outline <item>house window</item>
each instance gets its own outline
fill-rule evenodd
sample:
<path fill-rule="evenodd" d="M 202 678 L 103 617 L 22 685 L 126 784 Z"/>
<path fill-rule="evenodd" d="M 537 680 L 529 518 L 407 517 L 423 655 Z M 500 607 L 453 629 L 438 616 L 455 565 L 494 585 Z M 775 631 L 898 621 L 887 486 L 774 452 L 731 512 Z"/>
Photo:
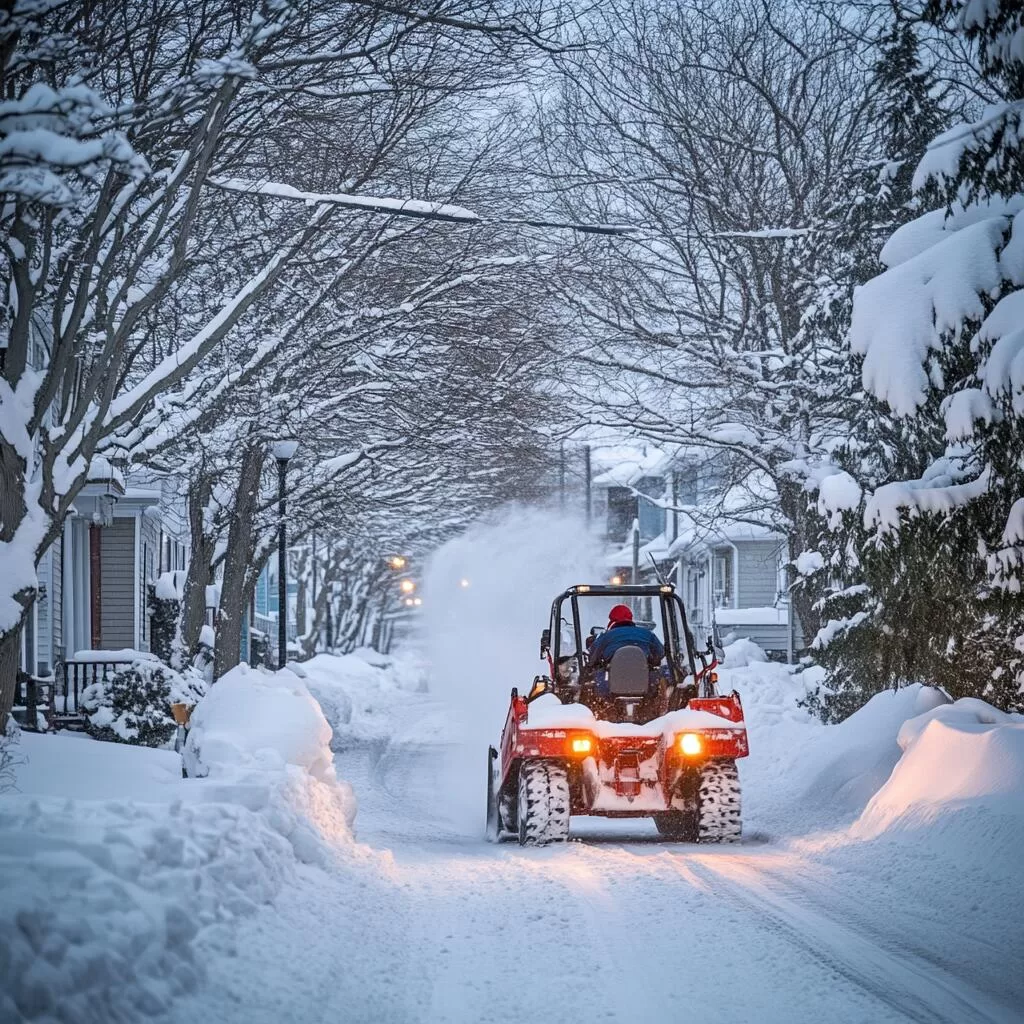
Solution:
<path fill-rule="evenodd" d="M 685 467 L 674 474 L 675 500 L 677 504 L 685 506 L 696 505 L 698 500 L 698 472 L 696 467 Z"/>
<path fill-rule="evenodd" d="M 712 591 L 715 607 L 721 608 L 732 606 L 732 552 L 728 549 L 715 550 L 712 561 Z"/>
<path fill-rule="evenodd" d="M 637 516 L 637 499 L 631 488 L 625 487 L 609 487 L 608 492 L 607 531 L 608 540 L 614 543 L 624 543 L 634 520 Z"/>
<path fill-rule="evenodd" d="M 665 509 L 655 504 L 649 499 L 641 497 L 638 501 L 638 513 L 641 541 L 647 542 L 661 535 L 665 529 Z"/>

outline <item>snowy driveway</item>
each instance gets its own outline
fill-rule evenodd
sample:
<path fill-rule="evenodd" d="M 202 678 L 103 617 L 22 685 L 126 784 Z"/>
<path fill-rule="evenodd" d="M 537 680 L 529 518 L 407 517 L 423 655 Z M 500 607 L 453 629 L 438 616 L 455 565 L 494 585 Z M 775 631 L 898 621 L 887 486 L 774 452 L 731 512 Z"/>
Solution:
<path fill-rule="evenodd" d="M 1019 1021 L 1024 985 L 1006 969 L 1015 954 L 970 921 L 949 920 L 948 904 L 929 900 L 934 887 L 925 864 L 883 862 L 884 851 L 861 849 L 853 858 L 823 837 L 785 842 L 757 832 L 739 848 L 709 848 L 659 842 L 645 824 L 578 822 L 583 839 L 564 848 L 521 850 L 516 844 L 487 845 L 469 823 L 468 806 L 448 806 L 438 797 L 473 771 L 466 751 L 446 744 L 378 741 L 341 742 L 336 752 L 339 775 L 352 783 L 360 801 L 357 853 L 342 875 L 325 885 L 323 873 L 310 869 L 303 883 L 273 909 L 241 921 L 222 949 L 234 955 L 211 957 L 209 984 L 174 1010 L 173 1019 L 417 1024 L 486 1022 L 701 1020 L 715 1024 L 829 1022 L 1002 1022 Z M 425 696 L 406 712 L 428 718 L 433 703 Z M 478 786 L 463 786 L 467 800 Z"/>

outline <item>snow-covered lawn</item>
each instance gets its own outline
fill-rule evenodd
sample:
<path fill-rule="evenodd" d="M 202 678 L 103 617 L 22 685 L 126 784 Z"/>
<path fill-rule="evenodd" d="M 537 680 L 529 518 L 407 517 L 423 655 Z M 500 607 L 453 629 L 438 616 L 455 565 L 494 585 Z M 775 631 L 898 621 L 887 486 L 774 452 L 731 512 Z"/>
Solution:
<path fill-rule="evenodd" d="M 685 1002 L 711 1022 L 1016 1021 L 1024 990 L 1018 967 L 1024 932 L 1017 862 L 1024 845 L 1024 720 L 920 686 L 880 695 L 841 726 L 822 726 L 796 704 L 817 675 L 764 662 L 753 644 L 732 646 L 720 685 L 742 692 L 753 754 L 741 764 L 747 839 L 738 847 L 712 848 L 657 842 L 646 823 L 577 821 L 581 842 L 537 851 L 481 841 L 485 737 L 466 745 L 446 705 L 424 688 L 424 666 L 411 657 L 394 661 L 364 652 L 341 659 L 324 656 L 276 675 L 239 669 L 216 685 L 196 714 L 186 759 L 201 778 L 182 779 L 177 755 L 63 735 L 22 737 L 18 791 L 0 797 L 0 869 L 6 882 L 0 900 L 0 1020 L 390 1022 L 675 1019 Z M 360 810 L 350 830 L 354 800 L 335 772 L 352 781 Z"/>

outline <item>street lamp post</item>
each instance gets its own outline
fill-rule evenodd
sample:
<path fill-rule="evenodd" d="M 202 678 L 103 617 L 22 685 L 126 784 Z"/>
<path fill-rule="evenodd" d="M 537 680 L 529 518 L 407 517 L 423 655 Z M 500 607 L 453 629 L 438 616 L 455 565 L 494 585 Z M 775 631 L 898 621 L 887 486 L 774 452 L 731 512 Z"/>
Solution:
<path fill-rule="evenodd" d="M 287 661 L 287 575 L 286 552 L 286 475 L 288 461 L 293 457 L 298 446 L 298 441 L 291 439 L 281 439 L 273 443 L 273 453 L 277 461 L 278 469 L 278 493 L 279 515 L 278 544 L 278 595 L 279 599 L 278 620 L 278 667 L 283 668 Z"/>

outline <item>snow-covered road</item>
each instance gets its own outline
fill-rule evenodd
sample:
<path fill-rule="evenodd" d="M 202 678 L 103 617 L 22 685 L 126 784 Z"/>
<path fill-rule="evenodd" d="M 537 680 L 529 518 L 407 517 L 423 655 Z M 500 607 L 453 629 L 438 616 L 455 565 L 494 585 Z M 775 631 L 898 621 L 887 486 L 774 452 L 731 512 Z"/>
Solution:
<path fill-rule="evenodd" d="M 480 788 L 456 783 L 474 769 L 483 778 L 483 751 L 473 766 L 464 747 L 406 739 L 358 740 L 336 740 L 337 772 L 352 784 L 360 801 L 357 856 L 334 885 L 313 869 L 280 905 L 241 921 L 229 938 L 235 957 L 211 957 L 208 985 L 176 1009 L 174 1019 L 273 1021 L 385 1022 L 395 1024 L 595 1020 L 613 1022 L 698 1019 L 721 1024 L 748 1022 L 1000 1022 L 1020 1021 L 1024 983 L 1006 974 L 1006 953 L 969 922 L 951 922 L 928 898 L 930 887 L 897 876 L 907 865 L 880 873 L 878 859 L 837 862 L 822 840 L 791 841 L 757 830 L 738 848 L 710 848 L 660 842 L 645 824 L 577 821 L 580 840 L 562 848 L 530 849 L 485 843 L 461 804 L 443 794 Z M 414 732 L 440 710 L 429 695 L 404 694 L 396 737 Z"/>

